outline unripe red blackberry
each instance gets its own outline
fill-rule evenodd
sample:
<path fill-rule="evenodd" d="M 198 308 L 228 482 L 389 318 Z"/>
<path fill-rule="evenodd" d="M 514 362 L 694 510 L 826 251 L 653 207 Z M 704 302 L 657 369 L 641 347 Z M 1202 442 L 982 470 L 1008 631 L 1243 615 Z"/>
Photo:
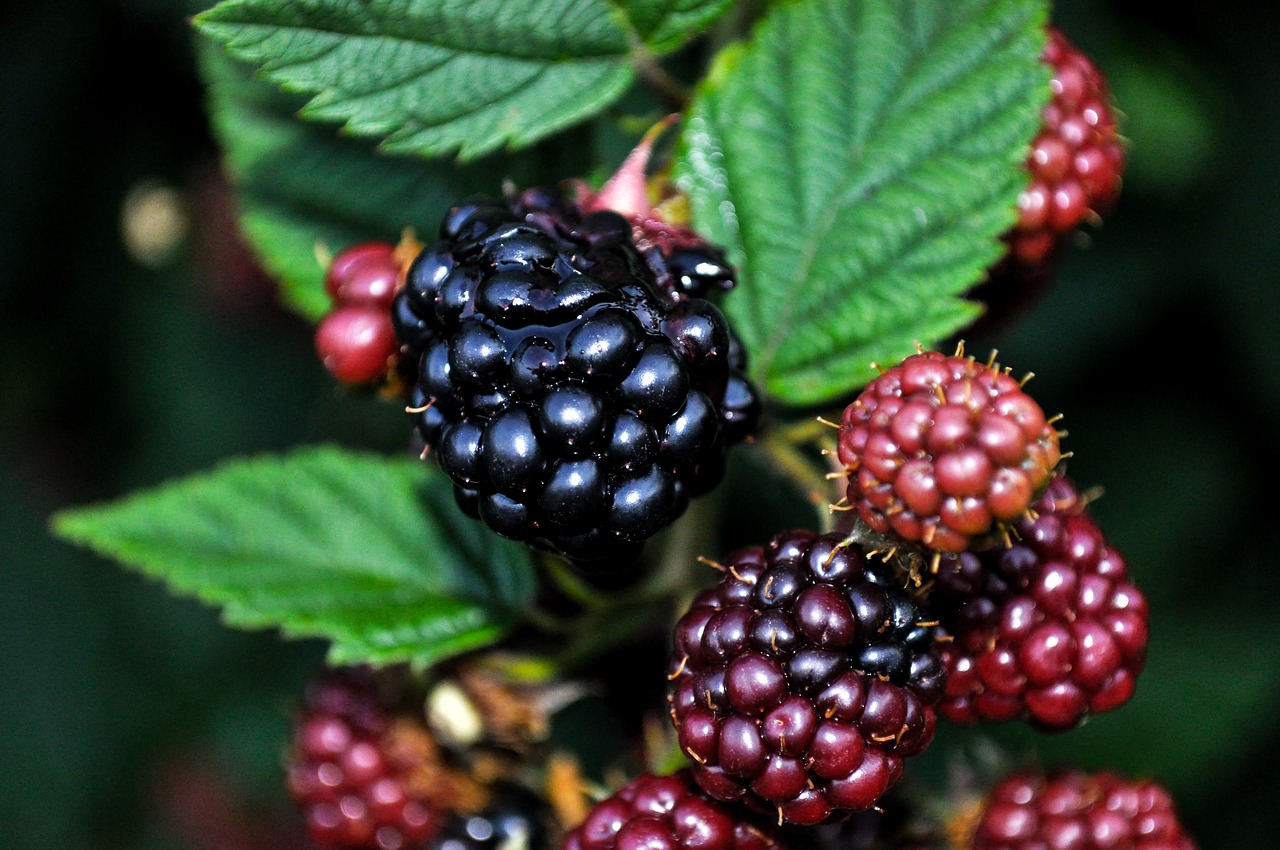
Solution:
<path fill-rule="evenodd" d="M 383 702 L 374 676 L 361 669 L 332 670 L 312 684 L 297 722 L 288 771 L 288 789 L 303 812 L 309 836 L 321 850 L 398 850 L 418 845 L 440 831 L 456 800 L 466 791 L 467 781 L 442 766 L 437 748 L 421 723 L 393 714 Z"/>
<path fill-rule="evenodd" d="M 386 379 L 395 366 L 398 355 L 398 345 L 391 317 L 391 308 L 401 271 L 395 245 L 382 242 L 365 242 L 343 249 L 332 260 L 325 277 L 325 288 L 335 308 L 318 323 L 315 338 L 316 350 L 325 368 L 341 382 L 353 385 L 373 384 Z"/>
<path fill-rule="evenodd" d="M 948 672 L 946 693 L 937 710 L 949 720 L 962 723 L 1023 717 L 1043 729 L 1061 729 L 1073 726 L 1088 714 L 1114 709 L 1129 699 L 1144 663 L 1148 629 L 1147 600 L 1130 581 L 1123 558 L 1106 541 L 1070 480 L 1058 475 L 1033 509 L 1033 515 L 1018 522 L 1012 546 L 943 558 L 929 608 L 955 640 L 942 649 Z"/>
<path fill-rule="evenodd" d="M 994 364 L 930 351 L 913 355 L 878 376 L 844 412 L 838 436 L 838 458 L 849 471 L 847 501 L 873 530 L 938 552 L 961 552 L 992 539 L 1023 514 L 1044 489 L 1060 457 L 1058 432 L 1017 380 Z"/>
<path fill-rule="evenodd" d="M 1048 775 L 1018 774 L 1005 779 L 991 793 L 973 835 L 971 850 L 1038 850 L 1069 847 L 1080 850 L 1195 850 L 1195 844 L 1184 831 L 1168 793 L 1154 781 L 1132 781 L 1110 773 L 1087 774 L 1076 771 L 1060 771 Z"/>
<path fill-rule="evenodd" d="M 1047 257 L 1061 237 L 1076 229 L 1090 213 L 1108 208 L 1118 195 L 1125 153 L 1117 132 L 1116 120 L 1105 79 L 1091 59 L 1072 45 L 1059 30 L 1052 27 L 1042 60 L 1052 68 L 1052 98 L 1043 111 L 1043 126 L 1034 141 L 1026 165 L 1031 182 L 1018 201 L 1019 222 L 1007 236 L 1011 254 L 1022 263 L 1038 263 Z"/>
<path fill-rule="evenodd" d="M 727 447 L 748 433 L 760 408 L 743 373 L 745 362 L 722 313 L 708 301 L 692 298 L 671 305 L 656 293 L 653 272 L 636 251 L 626 219 L 610 211 L 583 213 L 569 200 L 539 189 L 505 200 L 479 199 L 458 205 L 445 216 L 439 241 L 421 251 L 392 310 L 404 357 L 419 365 L 409 401 L 420 435 L 453 483 L 460 506 L 502 535 L 551 548 L 594 570 L 628 565 L 643 542 L 682 514 L 691 498 L 706 492 L 722 477 Z"/>
<path fill-rule="evenodd" d="M 686 770 L 670 776 L 643 775 L 633 780 L 617 793 L 594 806 L 584 821 L 568 834 L 563 844 L 563 850 L 780 850 L 782 846 L 769 827 L 746 816 L 746 812 L 710 798 L 691 781 Z"/>
<path fill-rule="evenodd" d="M 676 625 L 669 700 L 681 747 L 695 763 L 691 774 L 703 789 L 720 800 L 740 800 L 794 824 L 816 824 L 842 812 L 868 810 L 900 777 L 903 758 L 922 752 L 933 737 L 935 718 L 931 707 L 942 692 L 944 674 L 932 627 L 908 593 L 867 569 L 865 554 L 838 535 L 793 531 L 775 537 L 768 545 L 742 548 L 723 560 L 724 575 L 718 585 L 699 596 Z"/>

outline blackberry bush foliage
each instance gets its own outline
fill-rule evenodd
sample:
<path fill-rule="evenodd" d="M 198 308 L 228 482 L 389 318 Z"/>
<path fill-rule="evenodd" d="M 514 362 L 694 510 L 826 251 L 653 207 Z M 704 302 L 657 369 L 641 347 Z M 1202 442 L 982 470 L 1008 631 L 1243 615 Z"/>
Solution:
<path fill-rule="evenodd" d="M 214 125 L 241 193 L 246 234 L 280 281 L 282 300 L 314 322 L 318 366 L 333 377 L 342 402 L 366 417 L 401 416 L 402 438 L 356 450 L 326 445 L 238 461 L 124 500 L 61 514 L 56 530 L 224 610 L 227 624 L 328 640 L 329 658 L 298 710 L 286 779 L 317 847 L 341 850 L 760 850 L 788 846 L 881 846 L 930 802 L 903 777 L 928 758 L 939 724 L 1021 719 L 1059 731 L 1119 707 L 1134 693 L 1146 649 L 1148 603 L 1061 468 L 1063 432 L 1021 381 L 991 360 L 934 350 L 979 318 L 978 288 L 1009 249 L 1024 258 L 1047 237 L 1031 206 L 1052 204 L 1053 236 L 1113 198 L 1123 163 L 1101 73 L 1054 29 L 1044 0 L 578 3 L 225 0 L 196 18 Z M 1070 774 L 1067 780 L 1019 780 L 959 843 L 971 848 L 1040 846 L 1027 824 L 1112 847 L 1119 819 L 1142 825 L 1127 847 L 1179 847 L 1167 800 L 1147 787 Z"/>

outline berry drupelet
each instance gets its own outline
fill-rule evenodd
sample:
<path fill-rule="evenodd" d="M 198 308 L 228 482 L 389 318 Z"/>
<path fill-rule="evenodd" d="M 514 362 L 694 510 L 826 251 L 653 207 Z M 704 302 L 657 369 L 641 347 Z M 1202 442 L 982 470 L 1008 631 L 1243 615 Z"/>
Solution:
<path fill-rule="evenodd" d="M 878 376 L 844 412 L 838 435 L 838 458 L 848 471 L 847 502 L 873 531 L 938 552 L 960 552 L 993 540 L 1022 515 L 1046 486 L 1060 458 L 1059 434 L 1038 405 L 1007 372 L 992 362 L 982 364 L 969 357 L 926 351 L 911 356 Z"/>
<path fill-rule="evenodd" d="M 744 360 L 718 307 L 694 297 L 671 303 L 658 295 L 653 272 L 635 249 L 627 220 L 607 210 L 584 214 L 569 200 L 550 192 L 530 190 L 505 202 L 481 199 L 456 206 L 445 216 L 438 241 L 421 251 L 391 309 L 403 355 L 419 367 L 409 400 L 419 433 L 453 483 L 460 506 L 502 535 L 544 545 L 580 562 L 617 565 L 633 558 L 642 543 L 681 515 L 690 498 L 708 491 L 722 476 L 726 447 L 749 434 L 760 408 L 755 393 L 743 374 Z"/>
<path fill-rule="evenodd" d="M 1072 482 L 1057 475 L 1030 515 L 1016 525 L 1013 545 L 943 558 L 928 606 L 954 640 L 942 649 L 948 672 L 946 693 L 937 709 L 946 719 L 962 723 L 1023 717 L 1044 730 L 1069 728 L 1090 714 L 1113 709 L 1130 699 L 1144 662 L 1148 631 L 1147 602 L 1130 580 L 1124 559 L 1106 542 Z"/>
<path fill-rule="evenodd" d="M 325 288 L 334 307 L 317 325 L 315 340 L 317 353 L 326 369 L 341 382 L 352 385 L 373 384 L 386 378 L 396 362 L 398 346 L 391 320 L 391 306 L 397 290 L 401 268 L 394 244 L 380 242 L 365 242 L 346 248 L 333 258 L 325 278 Z"/>
<path fill-rule="evenodd" d="M 670 776 L 643 775 L 633 780 L 614 795 L 595 805 L 583 822 L 570 832 L 563 843 L 563 850 L 782 850 L 782 846 L 767 826 L 749 817 L 747 812 L 710 798 L 691 781 L 686 770 Z"/>
<path fill-rule="evenodd" d="M 935 722 L 932 706 L 943 692 L 944 670 L 934 639 L 934 629 L 910 595 L 888 579 L 868 570 L 864 553 L 838 535 L 793 531 L 776 536 L 768 545 L 742 548 L 724 560 L 721 582 L 697 598 L 676 626 L 669 700 L 681 747 L 694 762 L 691 775 L 706 792 L 721 800 L 739 800 L 793 824 L 816 824 L 842 812 L 869 810 L 900 777 L 903 758 L 922 752 L 932 738 Z"/>
<path fill-rule="evenodd" d="M 990 794 L 972 837 L 971 850 L 1036 850 L 1065 847 L 1087 850 L 1195 850 L 1195 845 L 1183 830 L 1168 792 L 1152 781 L 1132 781 L 1110 773 L 1087 774 L 1076 771 L 1061 771 L 1047 775 L 1017 774 L 1004 779 Z"/>

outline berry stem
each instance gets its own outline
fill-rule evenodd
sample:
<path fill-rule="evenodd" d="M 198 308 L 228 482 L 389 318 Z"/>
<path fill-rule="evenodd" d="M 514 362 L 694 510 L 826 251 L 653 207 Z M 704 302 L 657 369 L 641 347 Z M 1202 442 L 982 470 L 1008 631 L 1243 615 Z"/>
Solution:
<path fill-rule="evenodd" d="M 677 112 L 682 112 L 690 105 L 691 93 L 687 86 L 667 72 L 652 54 L 645 50 L 636 50 L 632 56 L 635 69 L 639 77 L 658 98 L 666 109 Z"/>

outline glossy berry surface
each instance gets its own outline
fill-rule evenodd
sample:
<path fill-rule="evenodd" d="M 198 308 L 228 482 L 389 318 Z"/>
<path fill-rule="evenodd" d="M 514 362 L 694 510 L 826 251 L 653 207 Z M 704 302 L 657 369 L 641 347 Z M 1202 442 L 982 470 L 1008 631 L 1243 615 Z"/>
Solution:
<path fill-rule="evenodd" d="M 1023 263 L 1037 263 L 1046 259 L 1062 236 L 1076 229 L 1090 213 L 1105 209 L 1113 203 L 1119 191 L 1125 153 L 1117 133 L 1116 120 L 1105 79 L 1091 59 L 1072 45 L 1059 30 L 1051 28 L 1043 60 L 1052 70 L 1052 97 L 1042 114 L 1043 122 L 1026 163 L 1031 182 L 1018 201 L 1018 222 L 1007 236 L 1011 254 Z"/>
<path fill-rule="evenodd" d="M 844 412 L 838 436 L 838 458 L 850 473 L 846 499 L 865 523 L 875 531 L 937 551 L 958 553 L 990 539 L 1022 515 L 1047 484 L 1060 456 L 1058 434 L 1038 404 L 1024 392 L 1019 382 L 994 364 L 981 363 L 967 357 L 921 351 L 879 375 Z"/>
<path fill-rule="evenodd" d="M 935 718 L 931 707 L 943 691 L 944 673 L 931 624 L 908 593 L 867 569 L 863 551 L 841 544 L 841 535 L 795 531 L 776 536 L 768 545 L 742 548 L 723 560 L 724 575 L 717 586 L 698 597 L 677 624 L 669 676 L 671 712 L 683 751 L 693 760 L 692 775 L 703 789 L 720 800 L 740 800 L 794 824 L 816 824 L 844 812 L 869 810 L 900 777 L 903 759 L 923 751 L 933 737 Z"/>
<path fill-rule="evenodd" d="M 323 850 L 398 850 L 416 846 L 442 829 L 447 811 L 449 780 L 438 775 L 435 751 L 426 735 L 408 730 L 382 705 L 374 678 L 360 670 L 333 670 L 312 684 L 304 708 L 297 719 L 288 772 L 288 790 L 302 810 L 308 833 L 315 845 Z"/>
<path fill-rule="evenodd" d="M 1144 663 L 1148 632 L 1148 611 L 1145 597 L 1131 582 L 1124 559 L 1105 540 L 1072 482 L 1059 475 L 1033 508 L 1034 515 L 1018 522 L 1013 545 L 943 559 L 929 606 L 954 639 L 942 649 L 948 672 L 946 693 L 937 710 L 947 719 L 962 723 L 1023 717 L 1043 729 L 1061 729 L 1073 726 L 1089 714 L 1115 709 L 1130 698 Z"/>
<path fill-rule="evenodd" d="M 325 368 L 341 382 L 354 385 L 374 383 L 386 377 L 395 360 L 398 346 L 390 315 L 387 310 L 365 304 L 340 306 L 326 315 L 317 326 L 315 337 L 316 352 Z"/>
<path fill-rule="evenodd" d="M 456 815 L 451 817 L 439 834 L 425 844 L 421 850 L 552 850 L 547 824 L 550 814 L 547 804 L 531 793 L 519 787 L 502 784 L 491 789 L 488 804 L 479 812 L 469 815 Z"/>
<path fill-rule="evenodd" d="M 563 844 L 563 850 L 774 850 L 782 847 L 768 826 L 751 819 L 744 811 L 710 798 L 691 781 L 686 770 L 670 776 L 643 775 L 633 780 L 618 792 L 594 806 L 583 822 L 568 834 Z"/>
<path fill-rule="evenodd" d="M 1065 770 L 1046 776 L 1019 773 L 1004 780 L 990 794 L 973 836 L 971 850 L 1044 850 L 1048 848 L 1072 848 L 1076 850 L 1194 850 L 1195 846 L 1181 826 L 1169 794 L 1153 781 L 1132 781 L 1110 773 L 1089 774 Z"/>
<path fill-rule="evenodd" d="M 357 244 L 344 249 L 334 256 L 326 273 L 324 284 L 331 301 L 336 305 L 366 304 L 388 310 L 395 295 L 402 266 L 395 254 L 396 248 L 392 243 L 374 241 Z"/>
<path fill-rule="evenodd" d="M 439 239 L 414 261 L 392 311 L 402 353 L 419 364 L 410 400 L 419 433 L 453 483 L 460 506 L 503 536 L 542 544 L 580 562 L 615 566 L 632 560 L 641 544 L 680 515 L 691 498 L 709 490 L 721 478 L 727 446 L 749 434 L 760 406 L 743 373 L 745 362 L 718 307 L 693 297 L 672 305 L 658 294 L 653 274 L 633 245 L 630 225 L 622 216 L 603 210 L 584 215 L 569 201 L 540 189 L 501 202 L 482 198 L 453 208 L 445 217 Z"/>

